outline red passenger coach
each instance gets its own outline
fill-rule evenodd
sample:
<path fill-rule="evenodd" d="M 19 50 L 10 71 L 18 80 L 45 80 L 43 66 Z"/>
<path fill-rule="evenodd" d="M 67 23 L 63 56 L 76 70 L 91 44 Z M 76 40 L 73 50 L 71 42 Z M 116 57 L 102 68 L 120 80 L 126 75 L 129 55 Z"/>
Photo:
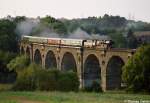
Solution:
<path fill-rule="evenodd" d="M 55 45 L 60 45 L 61 43 L 61 39 L 57 38 L 48 38 L 48 44 Z"/>

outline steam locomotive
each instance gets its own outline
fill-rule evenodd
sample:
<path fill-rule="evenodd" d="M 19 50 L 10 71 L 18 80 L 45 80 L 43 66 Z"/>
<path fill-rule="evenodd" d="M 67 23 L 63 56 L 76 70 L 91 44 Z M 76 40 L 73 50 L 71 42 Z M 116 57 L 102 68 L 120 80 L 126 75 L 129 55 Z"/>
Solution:
<path fill-rule="evenodd" d="M 43 37 L 27 36 L 23 36 L 22 41 L 32 43 L 46 44 L 51 45 L 67 46 L 83 47 L 90 48 L 95 48 L 93 47 L 98 48 L 111 48 L 113 43 L 112 40 L 106 40 L 90 39 L 79 39 L 63 38 L 49 38 Z"/>

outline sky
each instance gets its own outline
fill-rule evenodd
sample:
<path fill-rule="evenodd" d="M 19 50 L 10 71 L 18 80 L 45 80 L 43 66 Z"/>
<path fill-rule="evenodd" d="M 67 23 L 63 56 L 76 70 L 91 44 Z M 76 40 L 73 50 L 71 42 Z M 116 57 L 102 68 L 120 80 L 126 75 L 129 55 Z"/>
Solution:
<path fill-rule="evenodd" d="M 150 22 L 150 0 L 0 0 L 0 17 L 6 17 L 7 15 L 16 16 L 20 16 L 35 17 L 39 16 L 42 17 L 48 15 L 52 16 L 56 18 L 66 18 L 70 19 L 75 18 L 85 18 L 91 16 L 97 16 L 97 17 L 105 15 L 103 14 L 115 15 L 113 16 L 118 15 L 124 17 L 128 18 L 126 19 L 140 20 Z"/>

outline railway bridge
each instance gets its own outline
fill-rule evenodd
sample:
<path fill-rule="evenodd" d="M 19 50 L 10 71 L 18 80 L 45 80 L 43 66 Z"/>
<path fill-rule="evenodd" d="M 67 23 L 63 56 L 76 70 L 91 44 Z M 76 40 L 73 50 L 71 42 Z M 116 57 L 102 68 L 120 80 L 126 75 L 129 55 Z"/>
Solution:
<path fill-rule="evenodd" d="M 55 45 L 48 44 L 46 43 L 26 42 L 22 41 L 20 47 L 21 53 L 23 53 L 30 56 L 31 61 L 32 61 L 38 64 L 41 64 L 44 68 L 49 69 L 54 68 L 58 69 L 62 71 L 73 71 L 77 73 L 80 83 L 80 88 L 90 87 L 92 85 L 93 81 L 95 81 L 100 84 L 100 85 L 104 91 L 108 90 L 117 89 L 121 88 L 122 84 L 121 74 L 122 72 L 122 67 L 133 54 L 134 54 L 135 50 L 131 49 L 127 49 L 109 48 L 99 48 L 91 47 L 91 48 L 75 46 Z M 104 46 L 106 45 L 101 45 Z"/>

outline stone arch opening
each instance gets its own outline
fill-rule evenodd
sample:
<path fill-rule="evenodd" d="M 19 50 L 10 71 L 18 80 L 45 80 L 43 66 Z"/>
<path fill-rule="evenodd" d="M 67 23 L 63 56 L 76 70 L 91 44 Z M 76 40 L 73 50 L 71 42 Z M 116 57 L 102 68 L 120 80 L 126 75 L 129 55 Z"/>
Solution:
<path fill-rule="evenodd" d="M 45 64 L 45 68 L 49 69 L 50 67 L 50 69 L 55 68 L 57 68 L 57 64 L 55 55 L 54 55 L 53 51 L 48 51 L 46 55 Z"/>
<path fill-rule="evenodd" d="M 37 49 L 36 50 L 34 54 L 34 62 L 37 64 L 42 64 L 42 59 L 40 51 Z"/>
<path fill-rule="evenodd" d="M 107 90 L 120 89 L 121 88 L 122 78 L 121 79 L 122 71 L 122 66 L 124 65 L 124 61 L 118 56 L 112 56 L 107 65 L 106 72 L 106 88 Z"/>
<path fill-rule="evenodd" d="M 83 75 L 84 81 L 84 87 L 87 88 L 93 87 L 92 86 L 95 81 L 96 82 L 100 85 L 101 79 L 101 69 L 98 58 L 93 54 L 90 54 L 85 61 L 84 66 L 84 71 Z"/>
<path fill-rule="evenodd" d="M 63 56 L 63 58 L 61 64 L 61 70 L 64 71 L 70 71 L 77 72 L 77 68 L 75 59 L 72 53 L 66 52 Z"/>
<path fill-rule="evenodd" d="M 21 54 L 24 54 L 25 52 L 23 47 L 21 47 Z"/>
<path fill-rule="evenodd" d="M 30 56 L 30 48 L 28 46 L 26 50 L 26 55 L 29 56 Z"/>

